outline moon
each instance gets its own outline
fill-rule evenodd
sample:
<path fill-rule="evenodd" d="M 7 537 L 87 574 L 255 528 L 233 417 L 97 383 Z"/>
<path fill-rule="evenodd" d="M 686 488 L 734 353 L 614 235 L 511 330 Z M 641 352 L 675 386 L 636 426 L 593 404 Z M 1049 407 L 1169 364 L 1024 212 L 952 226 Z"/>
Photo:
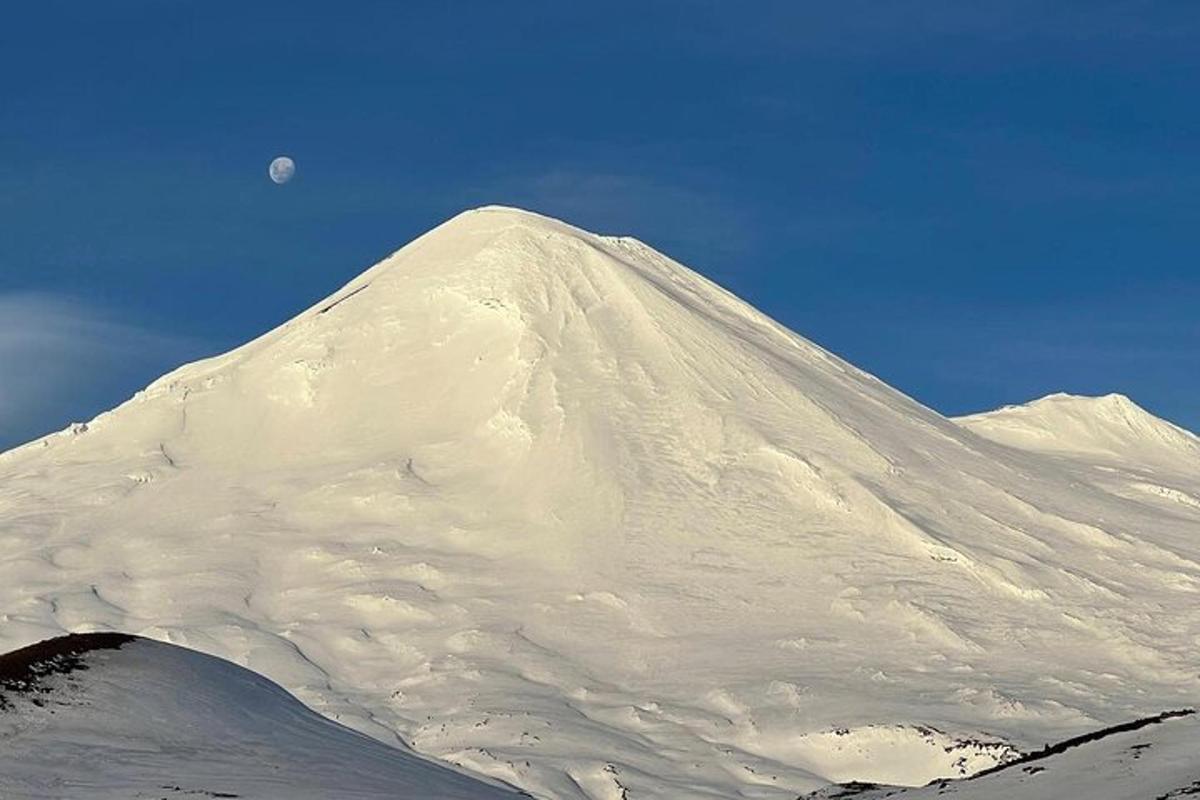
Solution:
<path fill-rule="evenodd" d="M 287 156 L 279 156 L 273 160 L 270 164 L 268 172 L 270 179 L 276 184 L 283 184 L 291 180 L 295 173 L 296 168 L 293 160 Z"/>

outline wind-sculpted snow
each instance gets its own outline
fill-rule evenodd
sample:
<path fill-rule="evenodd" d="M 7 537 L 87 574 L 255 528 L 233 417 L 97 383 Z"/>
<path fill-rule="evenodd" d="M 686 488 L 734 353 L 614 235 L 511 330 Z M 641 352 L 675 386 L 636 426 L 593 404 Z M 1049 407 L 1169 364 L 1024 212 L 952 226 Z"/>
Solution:
<path fill-rule="evenodd" d="M 202 649 L 266 674 L 333 719 L 391 742 L 399 735 L 419 750 L 555 799 L 793 797 L 836 778 L 920 784 L 992 765 L 1011 751 L 1188 702 L 1200 688 L 1194 644 L 1200 618 L 1200 501 L 1200 464 L 1187 445 L 1160 440 L 1093 458 L 1034 449 L 939 415 L 780 326 L 687 269 L 633 240 L 599 237 L 523 211 L 489 208 L 462 214 L 412 243 L 282 327 L 226 355 L 181 368 L 101 417 L 0 457 L 0 638 L 13 647 L 67 630 L 125 630 Z M 1097 415 L 1097 438 L 1113 428 Z"/>
<path fill-rule="evenodd" d="M 426 800 L 516 800 L 523 795 L 495 783 L 485 783 L 344 728 L 307 709 L 278 686 L 246 670 L 210 656 L 163 643 L 112 634 L 89 634 L 55 639 L 0 657 L 0 675 L 12 663 L 37 679 L 7 689 L 7 701 L 0 705 L 0 797 L 10 800 L 169 798 L 238 798 L 242 800 L 393 800 L 404 796 Z"/>

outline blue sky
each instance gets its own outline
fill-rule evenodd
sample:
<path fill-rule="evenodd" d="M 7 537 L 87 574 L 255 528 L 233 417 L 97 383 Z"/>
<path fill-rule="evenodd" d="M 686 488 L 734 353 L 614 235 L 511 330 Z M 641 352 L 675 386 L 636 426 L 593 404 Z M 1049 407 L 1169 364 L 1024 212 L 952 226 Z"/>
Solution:
<path fill-rule="evenodd" d="M 227 349 L 287 319 L 402 243 L 464 208 L 493 202 L 527 207 L 600 232 L 635 235 L 713 278 L 796 330 L 944 413 L 967 413 L 1058 391 L 1128 394 L 1153 412 L 1200 430 L 1200 5 L 1188 2 L 884 2 L 386 2 L 42 1 L 6 9 L 0 53 L 0 447 L 92 416 L 182 361 Z M 279 152 L 295 156 L 299 176 L 283 188 L 267 181 L 265 166 Z"/>

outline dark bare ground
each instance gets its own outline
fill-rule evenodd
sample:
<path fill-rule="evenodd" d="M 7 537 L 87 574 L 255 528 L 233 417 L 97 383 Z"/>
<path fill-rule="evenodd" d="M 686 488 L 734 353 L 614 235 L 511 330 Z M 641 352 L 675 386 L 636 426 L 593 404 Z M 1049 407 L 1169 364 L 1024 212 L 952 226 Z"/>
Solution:
<path fill-rule="evenodd" d="M 47 675 L 66 674 L 87 668 L 84 655 L 95 650 L 117 649 L 137 638 L 127 634 L 103 632 L 99 633 L 72 634 L 43 641 L 0 656 L 0 711 L 10 705 L 7 694 L 43 694 L 50 691 L 40 683 Z"/>
<path fill-rule="evenodd" d="M 1046 769 L 1037 765 L 1029 766 L 1030 762 L 1039 761 L 1087 743 L 1097 741 L 1112 735 L 1136 730 L 1170 720 L 1195 714 L 1196 709 L 1187 708 L 1170 711 L 1097 730 L 1053 744 L 1049 744 L 1040 750 L 1027 753 L 1015 759 L 981 771 L 963 780 L 969 781 L 1005 770 L 1020 767 L 1026 774 L 1035 774 Z M 871 791 L 886 788 L 878 785 L 854 781 L 831 788 L 838 794 L 819 795 L 829 800 L 837 798 L 849 798 Z M 1190 785 L 1161 796 L 1154 800 L 1173 800 L 1178 797 L 1200 795 L 1200 780 Z M 956 780 L 939 779 L 929 784 L 944 789 Z M 1134 759 L 1139 756 L 1141 750 L 1151 746 L 1147 744 L 1138 744 L 1131 747 L 1135 752 Z M 882 796 L 887 797 L 893 793 L 902 794 L 906 790 L 900 787 L 887 787 L 895 790 Z M 797 798 L 816 797 L 822 791 L 829 792 L 830 788 Z"/>
<path fill-rule="evenodd" d="M 191 795 L 197 795 L 209 798 L 238 798 L 239 795 L 231 793 L 210 791 L 206 790 L 189 790 L 177 785 L 168 785 L 170 784 L 159 787 L 163 789 L 176 794 Z M 167 798 L 162 799 L 167 800 Z"/>
<path fill-rule="evenodd" d="M 1112 735 L 1136 730 L 1172 719 L 1191 715 L 1197 712 L 1193 709 L 1170 710 L 1154 716 L 1115 725 L 1046 746 L 1040 750 L 1028 753 L 1012 761 L 979 772 L 966 780 L 973 780 L 997 772 L 1041 760 L 1087 743 L 1100 740 Z"/>
<path fill-rule="evenodd" d="M 1191 784 L 1161 795 L 1154 800 L 1174 800 L 1181 797 L 1196 795 L 1200 795 L 1200 781 L 1196 781 Z"/>

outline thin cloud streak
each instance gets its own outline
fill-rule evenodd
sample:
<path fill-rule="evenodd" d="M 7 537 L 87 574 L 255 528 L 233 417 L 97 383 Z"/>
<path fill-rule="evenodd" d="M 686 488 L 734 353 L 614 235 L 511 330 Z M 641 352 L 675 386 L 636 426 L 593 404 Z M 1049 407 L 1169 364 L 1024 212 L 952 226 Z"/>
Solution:
<path fill-rule="evenodd" d="M 45 293 L 0 293 L 0 451 L 93 415 L 128 396 L 160 371 L 203 352 L 200 342 L 163 334 L 119 320 L 110 312 L 76 298 Z"/>

